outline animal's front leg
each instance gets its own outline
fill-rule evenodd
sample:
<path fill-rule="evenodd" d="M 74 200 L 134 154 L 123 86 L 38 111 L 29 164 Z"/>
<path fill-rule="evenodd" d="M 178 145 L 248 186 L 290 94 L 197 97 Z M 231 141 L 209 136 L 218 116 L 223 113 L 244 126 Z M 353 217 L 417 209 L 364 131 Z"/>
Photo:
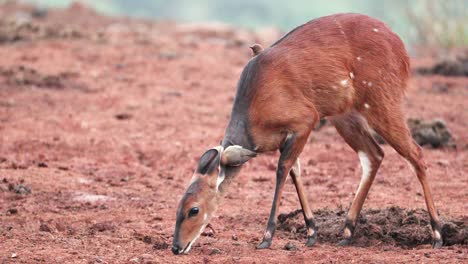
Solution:
<path fill-rule="evenodd" d="M 307 136 L 304 135 L 298 136 L 296 132 L 288 134 L 282 147 L 280 150 L 281 152 L 280 158 L 278 164 L 276 175 L 276 187 L 271 210 L 266 230 L 264 235 L 263 240 L 257 247 L 259 249 L 265 249 L 270 247 L 274 234 L 276 227 L 276 217 L 284 184 L 287 177 L 294 163 L 302 150 L 305 143 L 304 136 L 307 140 Z"/>

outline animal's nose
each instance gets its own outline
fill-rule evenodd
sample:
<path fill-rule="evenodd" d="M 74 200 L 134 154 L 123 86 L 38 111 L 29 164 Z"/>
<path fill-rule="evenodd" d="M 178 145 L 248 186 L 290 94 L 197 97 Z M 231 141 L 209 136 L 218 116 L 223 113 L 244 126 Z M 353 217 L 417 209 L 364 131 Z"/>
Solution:
<path fill-rule="evenodd" d="M 180 254 L 179 253 L 179 249 L 180 250 L 178 246 L 172 246 L 172 252 L 176 255 Z"/>

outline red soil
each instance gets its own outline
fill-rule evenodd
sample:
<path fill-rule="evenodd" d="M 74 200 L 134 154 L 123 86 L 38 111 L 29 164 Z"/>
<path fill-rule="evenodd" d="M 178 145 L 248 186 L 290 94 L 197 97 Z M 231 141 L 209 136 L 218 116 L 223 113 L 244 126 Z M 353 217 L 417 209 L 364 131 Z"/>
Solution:
<path fill-rule="evenodd" d="M 343 247 L 324 241 L 310 249 L 302 245 L 305 241 L 279 229 L 270 250 L 254 250 L 264 230 L 273 195 L 277 154 L 263 155 L 248 163 L 230 188 L 227 196 L 212 223 L 215 234 L 201 237 L 188 255 L 175 256 L 170 252 L 177 204 L 194 170 L 197 158 L 207 149 L 220 141 L 229 117 L 237 79 L 250 56 L 249 44 L 260 40 L 253 33 L 212 26 L 187 26 L 173 23 L 107 18 L 79 6 L 61 11 L 49 11 L 45 17 L 32 18 L 17 37 L 5 40 L 0 46 L 0 257 L 3 263 L 176 263 L 220 262 L 263 263 L 296 262 L 342 263 L 346 262 L 373 263 L 393 262 L 456 263 L 467 262 L 468 245 L 453 245 L 434 251 L 427 243 L 409 249 L 377 240 L 373 245 Z M 468 115 L 467 106 L 468 78 L 413 75 L 405 106 L 409 117 L 426 119 L 443 118 L 455 138 L 457 149 L 425 149 L 429 177 L 438 210 L 443 218 L 467 223 Z M 358 186 L 360 174 L 357 156 L 342 140 L 333 127 L 326 126 L 313 134 L 301 157 L 304 177 L 310 203 L 314 209 L 348 207 Z M 387 145 L 383 145 L 386 156 L 364 208 L 382 208 L 397 206 L 408 209 L 425 208 L 421 187 L 405 162 Z M 281 214 L 300 208 L 294 188 L 288 179 L 280 209 Z M 29 15 L 31 9 L 8 5 L 0 8 L 0 18 L 6 21 L 21 12 Z M 450 83 L 448 91 L 440 93 L 432 88 L 435 83 Z M 298 250 L 288 251 L 283 249 L 287 242 L 295 244 Z M 426 65 L 426 60 L 412 59 L 415 66 Z M 3 23 L 5 34 L 18 31 Z"/>

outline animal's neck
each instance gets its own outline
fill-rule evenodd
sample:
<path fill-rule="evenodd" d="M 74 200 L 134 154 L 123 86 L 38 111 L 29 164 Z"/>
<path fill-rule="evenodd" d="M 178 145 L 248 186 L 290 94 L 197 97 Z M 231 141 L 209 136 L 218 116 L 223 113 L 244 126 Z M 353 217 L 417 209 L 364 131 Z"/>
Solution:
<path fill-rule="evenodd" d="M 254 150 L 255 146 L 250 136 L 247 121 L 243 118 L 239 116 L 232 116 L 228 126 L 226 130 L 224 138 L 221 145 L 225 148 L 232 145 L 238 145 L 250 150 Z"/>

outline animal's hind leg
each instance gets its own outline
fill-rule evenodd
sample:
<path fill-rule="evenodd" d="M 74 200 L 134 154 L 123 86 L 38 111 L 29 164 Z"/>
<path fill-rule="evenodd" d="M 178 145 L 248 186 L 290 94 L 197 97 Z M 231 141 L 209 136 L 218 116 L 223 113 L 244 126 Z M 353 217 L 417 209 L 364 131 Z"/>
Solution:
<path fill-rule="evenodd" d="M 353 112 L 345 116 L 336 117 L 332 119 L 332 122 L 335 126 L 337 130 L 347 143 L 358 155 L 361 163 L 362 171 L 362 175 L 360 183 L 354 199 L 348 212 L 344 230 L 344 238 L 340 243 L 340 245 L 346 245 L 351 242 L 358 217 L 382 160 L 384 156 L 384 153 L 380 147 L 375 141 L 370 133 L 366 120 L 357 112 Z"/>
<path fill-rule="evenodd" d="M 291 177 L 296 188 L 299 199 L 303 213 L 304 218 L 307 229 L 307 239 L 306 246 L 311 247 L 316 243 L 317 235 L 317 227 L 316 227 L 312 212 L 309 206 L 305 192 L 301 177 L 300 162 L 298 157 L 290 172 Z"/>
<path fill-rule="evenodd" d="M 431 224 L 433 232 L 433 248 L 439 248 L 443 245 L 443 241 L 440 222 L 438 216 L 430 189 L 426 174 L 426 166 L 421 148 L 412 138 L 408 128 L 403 114 L 399 107 L 394 107 L 394 109 L 387 109 L 388 113 L 369 112 L 365 114 L 367 117 L 369 123 L 395 150 L 411 164 L 422 186 L 426 204 L 431 220 Z"/>

